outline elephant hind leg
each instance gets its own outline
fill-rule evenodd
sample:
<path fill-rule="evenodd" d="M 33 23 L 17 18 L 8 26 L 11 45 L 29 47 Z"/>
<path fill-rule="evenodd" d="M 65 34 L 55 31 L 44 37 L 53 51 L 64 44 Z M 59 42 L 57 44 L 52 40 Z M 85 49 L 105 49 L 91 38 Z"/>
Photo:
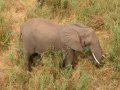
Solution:
<path fill-rule="evenodd" d="M 27 61 L 28 67 L 28 71 L 32 71 L 32 66 L 36 66 L 36 63 L 39 63 L 41 60 L 41 55 L 37 53 L 33 53 L 33 54 L 30 55 L 29 53 L 27 56 Z M 38 59 L 39 59 L 39 60 L 38 61 Z"/>
<path fill-rule="evenodd" d="M 31 55 L 32 61 L 32 66 L 34 66 L 34 67 L 39 64 L 42 59 L 41 54 L 35 53 Z"/>

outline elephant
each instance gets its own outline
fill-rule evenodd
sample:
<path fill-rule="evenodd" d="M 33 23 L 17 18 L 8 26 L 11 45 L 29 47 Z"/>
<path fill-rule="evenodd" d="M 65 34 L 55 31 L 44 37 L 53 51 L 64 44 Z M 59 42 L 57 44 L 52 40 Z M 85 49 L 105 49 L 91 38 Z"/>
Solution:
<path fill-rule="evenodd" d="M 27 60 L 28 70 L 31 71 L 32 69 L 32 65 L 34 61 L 34 56 L 38 56 L 38 54 L 40 55 L 46 51 L 47 51 L 50 47 L 53 52 L 56 50 L 60 50 L 62 52 L 63 56 L 63 65 L 61 66 L 65 67 L 69 65 L 69 64 L 74 66 L 77 57 L 76 56 L 76 52 L 84 53 L 83 52 L 84 47 L 88 47 L 90 50 L 92 58 L 93 56 L 93 61 L 94 61 L 96 65 L 101 65 L 101 61 L 103 60 L 103 55 L 102 48 L 101 48 L 99 40 L 96 35 L 94 30 L 92 28 L 84 26 L 77 24 L 64 24 L 66 25 L 61 24 L 57 24 L 47 20 L 38 18 L 34 18 L 27 21 L 21 27 L 21 33 L 20 33 L 22 41 L 23 41 L 23 45 L 25 49 L 26 58 Z"/>

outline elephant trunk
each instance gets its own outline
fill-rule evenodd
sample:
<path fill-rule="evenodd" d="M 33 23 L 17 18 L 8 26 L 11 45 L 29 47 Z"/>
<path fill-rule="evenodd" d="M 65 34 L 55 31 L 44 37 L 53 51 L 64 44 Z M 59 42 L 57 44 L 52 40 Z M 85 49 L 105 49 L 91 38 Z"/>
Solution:
<path fill-rule="evenodd" d="M 102 50 L 99 43 L 94 43 L 90 45 L 90 49 L 93 57 L 96 63 L 99 65 L 101 64 L 102 56 L 103 58 L 102 54 Z"/>
<path fill-rule="evenodd" d="M 100 62 L 99 62 L 94 54 L 95 53 L 92 53 L 93 57 L 98 64 L 100 64 Z"/>

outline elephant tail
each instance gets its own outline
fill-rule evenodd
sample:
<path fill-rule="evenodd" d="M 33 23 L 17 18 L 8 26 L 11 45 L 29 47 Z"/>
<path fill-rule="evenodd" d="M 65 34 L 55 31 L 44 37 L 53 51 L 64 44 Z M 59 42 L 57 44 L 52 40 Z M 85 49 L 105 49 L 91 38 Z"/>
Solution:
<path fill-rule="evenodd" d="M 20 32 L 19 41 L 24 41 L 22 39 L 22 35 L 23 25 L 21 25 L 20 28 Z"/>
<path fill-rule="evenodd" d="M 22 41 L 23 43 L 22 36 L 22 32 L 23 26 L 20 26 L 20 32 L 18 41 L 19 43 L 18 42 L 18 47 L 17 52 L 19 53 L 23 52 L 23 48 Z"/>
<path fill-rule="evenodd" d="M 19 41 L 23 41 L 22 38 L 22 32 L 20 31 Z"/>

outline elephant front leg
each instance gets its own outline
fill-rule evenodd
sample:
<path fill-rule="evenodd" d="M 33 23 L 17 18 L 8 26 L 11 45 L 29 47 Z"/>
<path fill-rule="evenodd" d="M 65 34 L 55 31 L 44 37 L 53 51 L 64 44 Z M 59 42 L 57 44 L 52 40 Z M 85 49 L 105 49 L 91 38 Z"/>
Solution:
<path fill-rule="evenodd" d="M 77 53 L 74 49 L 73 52 L 73 58 L 72 67 L 75 68 L 75 67 L 78 62 L 77 55 Z"/>
<path fill-rule="evenodd" d="M 68 65 L 72 65 L 73 69 L 75 65 L 75 63 L 76 55 L 74 50 L 70 49 L 68 50 L 63 52 L 63 67 L 67 67 Z"/>

